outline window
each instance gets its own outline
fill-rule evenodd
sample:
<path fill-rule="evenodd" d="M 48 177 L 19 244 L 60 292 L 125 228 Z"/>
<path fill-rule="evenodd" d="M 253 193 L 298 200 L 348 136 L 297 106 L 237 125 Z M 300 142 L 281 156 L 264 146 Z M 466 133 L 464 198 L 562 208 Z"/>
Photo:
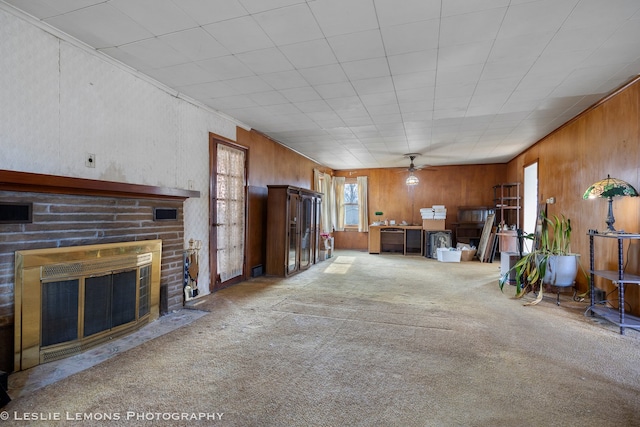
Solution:
<path fill-rule="evenodd" d="M 356 179 L 350 179 L 345 181 L 344 194 L 345 225 L 347 227 L 358 227 L 359 223 L 359 210 L 358 189 L 358 185 Z"/>

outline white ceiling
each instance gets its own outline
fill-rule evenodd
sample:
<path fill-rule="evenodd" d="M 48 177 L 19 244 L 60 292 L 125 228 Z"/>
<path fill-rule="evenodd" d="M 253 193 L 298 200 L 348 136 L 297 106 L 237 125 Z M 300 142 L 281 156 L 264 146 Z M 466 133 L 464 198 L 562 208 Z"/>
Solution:
<path fill-rule="evenodd" d="M 322 164 L 337 169 L 391 167 L 409 165 L 403 153 L 421 153 L 415 164 L 443 165 L 505 162 L 640 72 L 640 0 L 142 0 L 8 0 L 4 1 L 187 96 L 238 120 Z"/>

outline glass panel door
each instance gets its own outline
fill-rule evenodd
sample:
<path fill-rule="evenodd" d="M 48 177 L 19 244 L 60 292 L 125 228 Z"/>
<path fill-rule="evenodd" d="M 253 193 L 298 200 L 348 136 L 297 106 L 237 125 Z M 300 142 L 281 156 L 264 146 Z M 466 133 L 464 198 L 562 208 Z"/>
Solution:
<path fill-rule="evenodd" d="M 300 268 L 305 268 L 309 267 L 311 259 L 311 249 L 312 233 L 313 231 L 311 226 L 313 209 L 312 200 L 310 197 L 303 196 L 302 201 L 302 214 L 300 232 L 300 252 L 301 250 L 300 259 Z"/>
<path fill-rule="evenodd" d="M 289 246 L 288 251 L 288 266 L 287 268 L 288 274 L 298 270 L 298 261 L 299 257 L 298 250 L 299 230 L 298 221 L 299 211 L 298 213 L 299 205 L 299 195 L 295 194 L 289 194 L 289 215 L 288 222 L 289 226 L 288 237 Z"/>

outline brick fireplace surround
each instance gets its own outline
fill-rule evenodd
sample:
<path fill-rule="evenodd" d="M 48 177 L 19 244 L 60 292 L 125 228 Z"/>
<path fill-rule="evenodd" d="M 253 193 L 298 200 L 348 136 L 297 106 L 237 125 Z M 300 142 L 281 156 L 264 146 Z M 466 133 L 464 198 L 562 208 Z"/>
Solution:
<path fill-rule="evenodd" d="M 15 250 L 22 250 L 158 239 L 162 239 L 161 287 L 166 287 L 166 298 L 161 294 L 160 306 L 171 312 L 182 307 L 184 233 L 183 202 L 190 197 L 199 197 L 199 192 L 177 189 L 138 185 L 0 170 L 0 203 L 32 204 L 32 220 L 27 223 L 0 223 L 0 371 L 13 371 L 14 333 L 14 290 Z M 154 212 L 156 208 L 177 210 L 177 220 L 154 220 Z"/>

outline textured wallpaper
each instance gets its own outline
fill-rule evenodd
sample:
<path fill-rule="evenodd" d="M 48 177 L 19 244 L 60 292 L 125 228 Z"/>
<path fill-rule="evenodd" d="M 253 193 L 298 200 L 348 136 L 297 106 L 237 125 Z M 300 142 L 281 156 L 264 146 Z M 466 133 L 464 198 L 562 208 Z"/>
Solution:
<path fill-rule="evenodd" d="M 125 68 L 114 64 L 99 54 L 78 47 L 49 33 L 37 26 L 5 11 L 0 10 L 0 123 L 0 169 L 59 175 L 167 187 L 199 190 L 202 197 L 188 200 L 184 204 L 185 222 L 185 248 L 191 238 L 203 241 L 202 261 L 208 260 L 208 167 L 208 133 L 212 132 L 233 140 L 237 139 L 235 123 L 186 101 L 176 98 Z M 201 261 L 200 272 L 201 291 L 208 290 L 209 265 Z M 88 153 L 95 154 L 95 168 L 89 168 L 84 165 Z"/>

